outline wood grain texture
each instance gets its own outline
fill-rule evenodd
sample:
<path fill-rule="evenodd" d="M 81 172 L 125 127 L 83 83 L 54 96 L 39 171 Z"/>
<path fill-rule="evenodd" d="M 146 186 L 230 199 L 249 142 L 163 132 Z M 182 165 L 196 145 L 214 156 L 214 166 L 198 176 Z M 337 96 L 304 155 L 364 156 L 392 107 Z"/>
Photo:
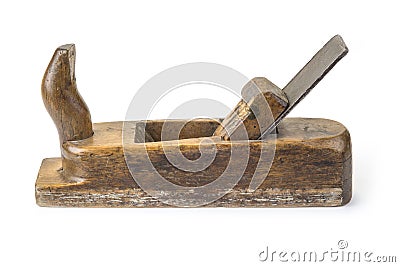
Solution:
<path fill-rule="evenodd" d="M 257 140 L 265 130 L 269 128 L 277 118 L 281 115 L 288 105 L 288 101 L 283 91 L 267 79 L 263 77 L 256 77 L 247 83 L 242 90 L 242 99 L 226 117 L 215 131 L 214 136 L 220 136 L 225 140 Z"/>
<path fill-rule="evenodd" d="M 161 147 L 175 147 L 179 144 L 179 148 L 188 159 L 196 159 L 199 155 L 199 141 L 201 136 L 211 136 L 219 125 L 218 120 L 201 119 L 189 122 L 181 131 L 181 137 L 190 139 L 158 142 L 161 129 L 165 121 L 151 121 L 146 124 L 146 129 L 156 142 L 132 143 L 126 149 L 137 153 L 132 153 L 138 165 L 144 156 L 138 146 L 145 146 L 151 160 L 158 172 L 166 179 L 174 184 L 188 186 L 199 186 L 207 184 L 217 179 L 226 165 L 232 146 L 238 147 L 246 145 L 250 147 L 250 156 L 244 175 L 230 193 L 208 205 L 226 207 L 285 207 L 318 206 L 342 206 L 351 200 L 351 146 L 350 135 L 344 126 L 331 120 L 321 119 L 287 118 L 281 123 L 277 140 L 249 141 L 249 142 L 216 140 L 217 155 L 211 166 L 204 170 L 196 173 L 189 173 L 177 169 L 168 162 Z M 94 135 L 84 140 L 65 142 L 62 147 L 63 159 L 44 159 L 36 184 L 36 198 L 39 206 L 90 207 L 169 207 L 146 193 L 136 184 L 125 162 L 122 143 L 122 132 L 123 122 L 94 123 Z M 272 141 L 276 147 L 275 156 L 266 178 L 259 188 L 253 192 L 247 189 L 258 162 L 261 148 L 271 145 Z M 135 122 L 130 122 L 131 131 L 135 131 Z M 182 122 L 176 120 L 177 126 Z"/>
<path fill-rule="evenodd" d="M 67 141 L 81 140 L 93 136 L 91 116 L 88 107 L 80 95 L 77 89 L 75 75 L 75 46 L 72 44 L 59 47 L 55 52 L 44 75 L 41 88 L 43 101 L 48 112 L 52 118 L 57 128 L 59 135 L 61 145 Z"/>

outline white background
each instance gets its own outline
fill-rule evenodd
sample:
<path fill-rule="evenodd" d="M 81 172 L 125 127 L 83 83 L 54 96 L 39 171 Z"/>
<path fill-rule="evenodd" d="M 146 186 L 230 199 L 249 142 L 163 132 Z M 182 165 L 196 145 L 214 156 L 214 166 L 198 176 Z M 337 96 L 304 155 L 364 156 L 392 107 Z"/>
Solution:
<path fill-rule="evenodd" d="M 352 250 L 369 250 L 381 255 L 396 255 L 399 262 L 399 185 L 399 97 L 400 25 L 399 6 L 396 1 L 241 1 L 200 1 L 196 3 L 169 1 L 144 1 L 140 4 L 118 1 L 14 1 L 0 3 L 1 148 L 1 173 L 0 266 L 159 266 L 259 266 L 272 264 L 258 261 L 258 254 L 267 246 L 279 250 L 319 250 L 335 248 L 339 239 L 347 240 Z M 155 74 L 175 65 L 198 61 L 218 63 L 232 67 L 250 77 L 265 76 L 282 88 L 323 44 L 337 33 L 341 34 L 350 49 L 349 53 L 293 112 L 291 116 L 330 118 L 342 122 L 350 131 L 353 144 L 353 173 L 354 195 L 351 204 L 341 208 L 263 209 L 64 209 L 39 208 L 35 203 L 34 184 L 42 158 L 59 156 L 57 132 L 42 103 L 40 91 L 41 79 L 55 48 L 63 43 L 77 44 L 77 60 L 76 73 L 78 86 L 91 111 L 93 122 L 123 120 L 129 103 L 136 90 Z"/>

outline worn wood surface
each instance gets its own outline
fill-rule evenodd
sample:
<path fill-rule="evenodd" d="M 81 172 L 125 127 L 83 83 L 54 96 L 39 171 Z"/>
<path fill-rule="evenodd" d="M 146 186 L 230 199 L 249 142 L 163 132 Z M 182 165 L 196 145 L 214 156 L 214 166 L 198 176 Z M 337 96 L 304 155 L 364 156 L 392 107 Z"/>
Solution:
<path fill-rule="evenodd" d="M 249 141 L 250 142 L 216 140 L 217 155 L 213 163 L 205 170 L 195 173 L 178 170 L 168 162 L 161 147 L 176 147 L 179 141 L 175 140 L 158 142 L 161 129 L 165 121 L 151 121 L 146 124 L 146 129 L 156 142 L 148 142 L 144 144 L 151 160 L 158 172 L 166 179 L 174 184 L 188 186 L 199 186 L 207 184 L 218 178 L 226 165 L 232 147 L 249 146 L 251 154 L 244 175 L 232 191 L 208 206 L 239 207 L 290 207 L 313 206 L 340 206 L 349 202 L 351 197 L 351 148 L 350 135 L 344 126 L 334 121 L 322 119 L 289 118 L 282 121 L 277 140 Z M 166 207 L 167 205 L 148 195 L 138 186 L 127 168 L 122 147 L 122 122 L 94 124 L 94 135 L 84 140 L 67 142 L 62 145 L 64 159 L 47 159 L 43 161 L 36 184 L 36 198 L 39 206 L 94 207 Z M 196 159 L 199 155 L 199 141 L 201 136 L 211 136 L 219 125 L 217 120 L 199 119 L 188 123 L 181 131 L 181 138 L 190 138 L 179 142 L 179 148 L 188 159 Z M 259 154 L 262 147 L 271 145 L 271 141 L 276 145 L 275 157 L 267 177 L 256 191 L 251 192 L 248 188 L 259 158 Z M 137 163 L 145 156 L 139 146 L 143 147 L 142 143 L 131 143 L 126 149 L 137 153 L 132 154 Z M 135 131 L 135 122 L 129 124 L 130 130 Z"/>
<path fill-rule="evenodd" d="M 285 207 L 342 206 L 351 200 L 351 148 L 350 135 L 344 126 L 331 120 L 294 118 L 282 120 L 276 140 L 271 134 L 261 141 L 256 139 L 278 118 L 287 111 L 288 99 L 280 89 L 264 78 L 255 78 L 243 88 L 243 99 L 221 125 L 221 119 L 207 119 L 164 121 L 116 122 L 92 124 L 89 110 L 77 90 L 75 78 L 75 45 L 64 45 L 56 50 L 43 78 L 42 87 L 43 101 L 59 132 L 61 148 L 61 158 L 44 159 L 36 183 L 36 199 L 38 205 L 52 207 L 164 207 L 168 206 L 155 197 L 146 193 L 133 177 L 144 176 L 144 185 L 155 186 L 154 192 L 160 195 L 168 195 L 180 202 L 182 197 L 190 201 L 193 197 L 190 192 L 191 188 L 207 186 L 217 180 L 225 170 L 229 161 L 234 166 L 227 176 L 232 181 L 238 180 L 227 194 L 207 206 L 221 207 Z M 215 157 L 209 166 L 196 172 L 177 168 L 169 160 L 167 151 L 172 151 L 172 155 L 180 155 L 193 163 L 202 156 L 215 153 Z M 148 158 L 158 174 L 173 184 L 190 188 L 185 196 L 174 190 L 159 190 L 157 182 L 150 179 L 153 173 L 143 167 Z M 259 166 L 260 156 L 265 149 L 270 153 L 274 147 L 275 152 L 270 159 Z M 255 173 L 265 179 L 255 191 L 250 189 Z M 208 191 L 202 197 L 217 195 L 221 189 L 217 187 Z M 122 129 L 133 134 L 123 140 Z M 239 151 L 239 157 L 230 159 L 232 151 Z M 242 120 L 245 130 L 238 131 L 238 124 Z M 244 159 L 245 150 L 249 149 L 249 158 Z M 133 169 L 132 174 L 128 168 L 127 161 Z"/>
<path fill-rule="evenodd" d="M 220 136 L 225 140 L 258 140 L 262 133 L 270 127 L 278 116 L 281 115 L 288 105 L 288 101 L 283 91 L 267 79 L 263 77 L 256 77 L 247 83 L 242 90 L 242 99 L 226 117 L 221 124 L 216 130 L 214 134 L 216 136 Z"/>
<path fill-rule="evenodd" d="M 42 97 L 46 108 L 53 120 L 57 128 L 59 135 L 61 145 L 66 141 L 81 140 L 89 137 L 93 135 L 91 116 L 87 106 L 77 90 L 75 75 L 75 47 L 72 43 L 57 48 L 49 64 L 42 81 Z"/>

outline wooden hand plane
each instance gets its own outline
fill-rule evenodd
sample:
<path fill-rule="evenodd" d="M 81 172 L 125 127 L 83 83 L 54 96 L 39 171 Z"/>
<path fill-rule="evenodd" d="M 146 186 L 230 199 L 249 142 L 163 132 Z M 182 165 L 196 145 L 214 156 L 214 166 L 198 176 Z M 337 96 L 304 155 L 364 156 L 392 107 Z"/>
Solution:
<path fill-rule="evenodd" d="M 77 90 L 75 75 L 75 45 L 65 45 L 57 48 L 45 73 L 42 84 L 42 95 L 44 103 L 58 130 L 60 141 L 61 157 L 44 159 L 40 168 L 35 187 L 37 205 L 47 207 L 169 207 L 173 206 L 192 207 L 200 206 L 217 207 L 329 207 L 346 205 L 352 197 L 352 163 L 350 134 L 342 124 L 328 119 L 304 118 L 286 118 L 286 116 L 348 51 L 347 47 L 340 36 L 334 36 L 282 90 L 265 78 L 253 78 L 242 90 L 242 99 L 225 119 L 159 120 L 92 123 L 89 109 Z M 169 162 L 166 151 L 178 151 L 191 161 L 200 156 L 201 152 L 214 150 L 215 154 L 213 161 L 207 168 L 194 172 L 180 169 Z M 204 191 L 196 191 L 197 188 L 205 188 L 219 179 L 225 173 L 234 149 L 240 155 L 247 149 L 249 155 L 246 161 L 240 157 L 233 158 L 232 171 L 225 175 L 230 186 L 225 191 L 218 187 L 211 187 Z M 145 165 L 145 160 L 150 160 L 153 168 L 172 187 L 161 187 L 152 172 Z M 274 150 L 273 157 L 260 165 L 261 154 L 271 146 Z M 123 128 L 130 130 L 132 135 L 128 142 L 123 142 Z M 198 197 L 203 198 L 217 197 L 211 201 L 199 204 Z M 252 183 L 256 174 L 260 179 L 255 187 Z M 162 133 L 165 123 L 168 123 L 168 131 Z M 213 144 L 204 144 L 204 139 L 212 140 Z M 174 138 L 179 130 L 179 139 Z M 141 177 L 140 183 L 136 177 Z"/>

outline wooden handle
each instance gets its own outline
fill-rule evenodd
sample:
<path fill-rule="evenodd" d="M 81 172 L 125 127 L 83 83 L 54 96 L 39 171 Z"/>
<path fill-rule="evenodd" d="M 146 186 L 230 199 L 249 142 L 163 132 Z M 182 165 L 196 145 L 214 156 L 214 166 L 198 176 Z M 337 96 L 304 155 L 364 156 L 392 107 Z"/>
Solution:
<path fill-rule="evenodd" d="M 52 58 L 44 75 L 41 88 L 43 101 L 48 112 L 52 118 L 57 128 L 59 135 L 61 145 L 67 141 L 73 141 L 85 139 L 93 135 L 91 116 L 88 107 L 80 95 L 77 89 L 75 75 L 75 44 L 67 44 L 57 48 Z"/>

